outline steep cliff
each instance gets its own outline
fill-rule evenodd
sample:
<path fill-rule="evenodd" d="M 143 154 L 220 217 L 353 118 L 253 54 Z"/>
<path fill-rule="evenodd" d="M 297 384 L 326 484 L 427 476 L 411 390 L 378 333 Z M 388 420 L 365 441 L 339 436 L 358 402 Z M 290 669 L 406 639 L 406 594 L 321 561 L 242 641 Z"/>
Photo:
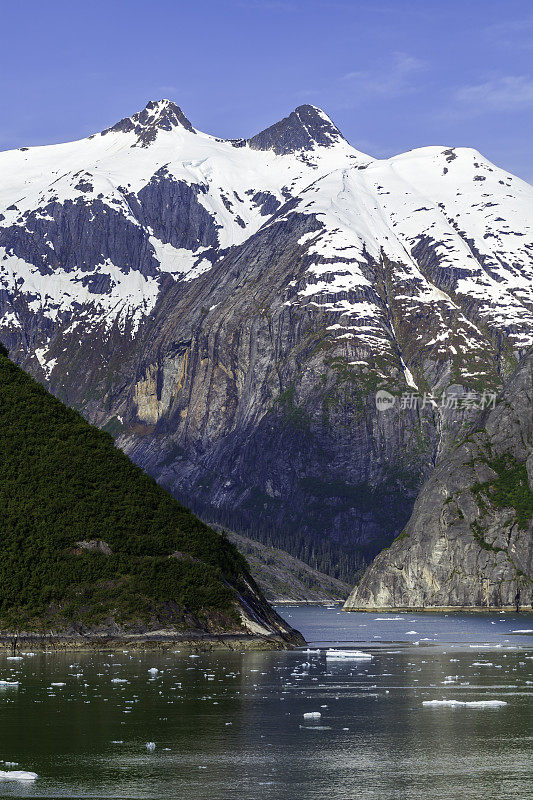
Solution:
<path fill-rule="evenodd" d="M 422 488 L 410 520 L 402 534 L 376 558 L 346 602 L 345 610 L 407 607 L 428 608 L 512 608 L 531 609 L 533 601 L 533 352 L 525 357 L 500 396 L 494 409 L 486 410 L 462 442 L 445 457 Z"/>
<path fill-rule="evenodd" d="M 175 103 L 158 101 L 101 133 L 78 142 L 0 153 L 0 334 L 15 359 L 61 399 L 113 434 L 120 447 L 178 498 L 204 517 L 286 550 L 338 578 L 354 580 L 367 561 L 404 529 L 420 486 L 444 452 L 476 413 L 470 402 L 453 409 L 439 400 L 447 392 L 466 399 L 471 393 L 499 389 L 533 339 L 533 189 L 467 148 L 428 147 L 379 161 L 352 148 L 325 113 L 305 105 L 249 140 L 224 141 L 196 130 Z M 396 410 L 385 414 L 376 407 L 376 392 L 382 388 L 396 397 Z M 428 402 L 398 404 L 415 393 Z"/>

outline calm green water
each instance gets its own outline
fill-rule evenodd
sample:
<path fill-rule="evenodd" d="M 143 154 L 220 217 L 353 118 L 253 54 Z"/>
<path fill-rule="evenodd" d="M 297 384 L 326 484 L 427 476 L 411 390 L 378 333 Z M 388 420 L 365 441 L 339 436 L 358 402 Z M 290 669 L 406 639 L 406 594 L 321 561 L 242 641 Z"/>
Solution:
<path fill-rule="evenodd" d="M 313 650 L 334 643 L 355 646 L 373 655 L 372 661 L 332 662 L 324 652 L 210 653 L 192 659 L 190 652 L 140 654 L 132 651 L 104 654 L 36 654 L 15 662 L 0 652 L 0 680 L 19 681 L 19 686 L 0 688 L 0 771 L 35 771 L 39 777 L 31 782 L 0 779 L 0 797 L 185 798 L 192 800 L 328 798 L 334 800 L 449 800 L 524 800 L 531 796 L 531 697 L 533 654 L 531 634 L 512 631 L 533 630 L 533 616 L 343 614 L 335 609 L 291 608 L 281 612 L 305 634 Z M 503 700 L 507 706 L 424 706 L 422 702 L 437 699 L 470 701 Z M 306 712 L 321 712 L 319 721 L 303 720 Z M 155 742 L 155 751 L 148 751 L 146 742 Z"/>

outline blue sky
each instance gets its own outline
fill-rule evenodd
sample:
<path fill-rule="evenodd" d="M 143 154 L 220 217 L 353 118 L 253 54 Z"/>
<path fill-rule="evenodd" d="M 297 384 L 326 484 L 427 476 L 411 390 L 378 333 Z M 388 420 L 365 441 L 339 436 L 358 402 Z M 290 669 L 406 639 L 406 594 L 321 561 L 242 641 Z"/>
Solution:
<path fill-rule="evenodd" d="M 12 3 L 2 0 L 0 149 L 80 138 L 105 127 L 143 107 L 149 99 L 169 97 L 181 106 L 196 128 L 225 137 L 251 136 L 303 103 L 312 103 L 326 110 L 354 146 L 379 158 L 416 147 L 433 144 L 473 146 L 501 166 L 533 182 L 533 0 L 354 0 L 350 2 L 318 0 L 70 0 Z"/>

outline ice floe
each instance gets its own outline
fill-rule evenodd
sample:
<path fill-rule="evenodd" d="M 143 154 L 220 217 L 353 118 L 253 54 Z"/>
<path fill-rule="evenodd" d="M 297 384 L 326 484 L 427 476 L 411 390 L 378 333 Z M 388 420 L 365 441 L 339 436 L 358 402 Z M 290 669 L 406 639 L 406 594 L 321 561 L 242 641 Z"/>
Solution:
<path fill-rule="evenodd" d="M 15 770 L 11 771 L 0 771 L 0 779 L 12 780 L 23 781 L 31 781 L 35 780 L 39 777 L 35 772 Z"/>
<path fill-rule="evenodd" d="M 354 660 L 363 661 L 372 660 L 373 656 L 371 654 L 357 650 L 344 650 L 331 648 L 326 651 L 326 658 L 332 660 Z"/>
<path fill-rule="evenodd" d="M 448 700 L 431 700 L 422 702 L 424 706 L 439 707 L 454 707 L 495 708 L 506 706 L 508 702 L 501 700 L 492 700 L 470 701 Z"/>

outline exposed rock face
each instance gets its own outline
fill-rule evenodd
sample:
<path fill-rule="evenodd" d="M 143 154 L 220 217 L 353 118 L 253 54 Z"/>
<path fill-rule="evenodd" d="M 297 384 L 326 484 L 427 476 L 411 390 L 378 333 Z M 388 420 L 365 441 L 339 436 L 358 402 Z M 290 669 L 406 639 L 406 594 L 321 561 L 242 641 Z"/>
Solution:
<path fill-rule="evenodd" d="M 0 153 L 0 334 L 15 359 L 65 401 L 113 434 L 122 448 L 176 496 L 209 520 L 263 539 L 324 570 L 339 565 L 351 583 L 370 557 L 402 531 L 422 482 L 474 413 L 468 405 L 456 411 L 431 402 L 399 408 L 400 395 L 498 390 L 533 340 L 533 189 L 492 164 L 472 149 L 428 147 L 380 161 L 352 149 L 323 111 L 305 105 L 250 140 L 224 141 L 195 130 L 176 105 L 161 100 L 104 132 L 79 142 Z M 399 402 L 389 414 L 376 410 L 375 393 L 381 388 L 393 393 Z"/>
<path fill-rule="evenodd" d="M 122 132 L 126 133 L 133 132 L 138 136 L 137 143 L 145 147 L 155 140 L 158 130 L 170 131 L 175 127 L 181 126 L 189 132 L 195 134 L 196 132 L 192 125 L 183 112 L 176 104 L 167 100 L 159 102 L 151 100 L 144 109 L 130 117 L 124 118 L 113 126 L 103 131 L 102 135 L 114 132 Z"/>
<path fill-rule="evenodd" d="M 287 117 L 251 138 L 248 143 L 251 148 L 259 150 L 272 150 L 279 155 L 314 149 L 318 146 L 328 146 L 337 141 L 342 140 L 343 136 L 325 113 L 312 105 L 301 105 Z"/>
<path fill-rule="evenodd" d="M 484 412 L 466 439 L 446 456 L 423 487 L 406 529 L 391 546 L 377 557 L 345 604 L 345 610 L 410 607 L 423 608 L 449 607 L 484 608 L 531 608 L 533 599 L 533 352 L 526 356 L 508 383 L 495 408 Z"/>
<path fill-rule="evenodd" d="M 104 555 L 112 555 L 112 550 L 106 542 L 102 540 L 81 540 L 76 543 L 77 547 L 83 550 L 100 553 Z"/>

